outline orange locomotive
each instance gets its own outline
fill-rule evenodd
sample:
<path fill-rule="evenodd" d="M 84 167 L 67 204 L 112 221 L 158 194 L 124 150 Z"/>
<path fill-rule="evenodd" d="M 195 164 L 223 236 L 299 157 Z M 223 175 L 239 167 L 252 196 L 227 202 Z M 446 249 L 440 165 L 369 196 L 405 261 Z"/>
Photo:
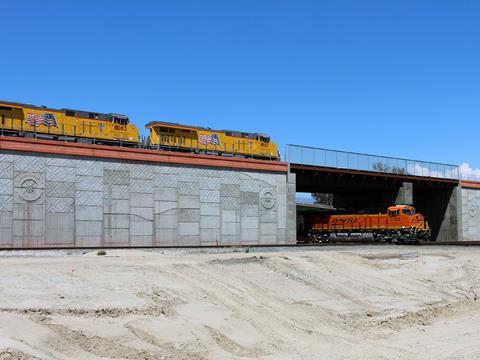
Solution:
<path fill-rule="evenodd" d="M 309 214 L 305 214 L 305 226 L 308 231 L 308 237 L 310 241 L 319 242 L 332 240 L 332 238 L 349 237 L 353 235 L 361 236 L 365 234 L 372 234 L 375 241 L 388 241 L 402 243 L 417 243 L 422 240 L 429 240 L 431 234 L 431 230 L 423 215 L 417 213 L 414 207 L 403 205 L 397 205 L 388 208 L 387 214 L 351 214 L 343 215 Z"/>

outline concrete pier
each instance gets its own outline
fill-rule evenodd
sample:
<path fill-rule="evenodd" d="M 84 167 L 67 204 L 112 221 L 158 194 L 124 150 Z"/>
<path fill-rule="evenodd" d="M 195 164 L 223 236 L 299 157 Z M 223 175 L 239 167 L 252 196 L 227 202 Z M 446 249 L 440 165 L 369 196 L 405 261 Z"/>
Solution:
<path fill-rule="evenodd" d="M 461 222 L 462 226 L 460 230 L 460 235 L 463 241 L 480 241 L 480 183 L 469 181 L 462 181 L 461 194 Z"/>

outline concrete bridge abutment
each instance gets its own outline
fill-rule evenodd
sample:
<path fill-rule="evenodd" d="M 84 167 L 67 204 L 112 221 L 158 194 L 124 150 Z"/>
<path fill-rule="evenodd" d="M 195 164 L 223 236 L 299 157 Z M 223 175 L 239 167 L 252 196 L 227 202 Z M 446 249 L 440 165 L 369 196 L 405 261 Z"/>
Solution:
<path fill-rule="evenodd" d="M 438 242 L 446 242 L 459 241 L 463 240 L 461 233 L 462 220 L 461 217 L 461 189 L 458 185 L 454 187 L 441 189 L 429 189 L 423 188 L 414 192 L 414 203 L 418 211 L 422 213 L 428 221 L 432 231 L 432 238 Z"/>
<path fill-rule="evenodd" d="M 295 175 L 288 173 L 288 167 L 285 163 L 159 152 L 61 143 L 49 141 L 12 139 L 7 141 L 1 139 L 0 144 L 0 248 L 95 247 L 270 245 L 291 244 L 296 242 L 295 205 Z"/>
<path fill-rule="evenodd" d="M 464 241 L 480 241 L 480 182 L 462 181 L 462 185 L 460 190 L 461 214 L 461 225 L 460 232 L 461 236 Z"/>

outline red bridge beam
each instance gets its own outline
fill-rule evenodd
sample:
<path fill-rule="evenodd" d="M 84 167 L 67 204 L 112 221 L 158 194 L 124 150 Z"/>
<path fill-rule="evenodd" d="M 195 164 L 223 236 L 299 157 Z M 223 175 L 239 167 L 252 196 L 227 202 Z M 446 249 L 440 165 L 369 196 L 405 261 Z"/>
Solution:
<path fill-rule="evenodd" d="M 288 172 L 288 164 L 284 162 L 239 158 L 230 158 L 221 156 L 209 155 L 203 155 L 165 151 L 161 150 L 149 150 L 100 145 L 96 145 L 64 142 L 52 140 L 44 140 L 24 138 L 8 137 L 0 137 L 0 151 L 7 151 L 51 154 L 60 155 L 87 157 L 133 161 L 168 164 L 187 165 L 206 167 L 224 168 L 248 170 L 276 172 Z"/>
<path fill-rule="evenodd" d="M 463 180 L 461 182 L 461 187 L 464 188 L 476 189 L 480 189 L 480 183 L 479 181 Z"/>

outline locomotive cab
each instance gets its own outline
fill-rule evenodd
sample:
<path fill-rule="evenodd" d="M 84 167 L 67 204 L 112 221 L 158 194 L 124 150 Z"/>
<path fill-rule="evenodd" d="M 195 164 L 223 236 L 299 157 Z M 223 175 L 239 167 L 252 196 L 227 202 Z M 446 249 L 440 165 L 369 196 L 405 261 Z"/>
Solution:
<path fill-rule="evenodd" d="M 422 214 L 417 213 L 415 208 L 411 206 L 403 205 L 398 205 L 389 207 L 387 212 L 388 218 L 388 223 L 392 225 L 400 226 L 403 228 L 413 227 L 414 228 L 428 229 L 428 223 L 423 220 L 425 220 Z"/>
<path fill-rule="evenodd" d="M 256 140 L 263 143 L 269 143 L 270 141 L 270 137 L 266 135 L 262 134 L 260 134 L 258 135 Z"/>
<path fill-rule="evenodd" d="M 414 207 L 405 205 L 395 205 L 397 206 L 392 206 L 388 208 L 388 216 L 390 217 L 405 216 L 409 217 L 414 215 L 416 214 L 416 210 Z"/>
<path fill-rule="evenodd" d="M 409 225 L 412 223 L 413 217 L 416 217 L 416 211 L 414 207 L 405 205 L 395 205 L 397 206 L 392 206 L 388 208 L 387 212 L 388 218 L 388 222 L 394 224 L 405 226 L 405 225 Z"/>
<path fill-rule="evenodd" d="M 117 114 L 111 113 L 109 116 L 111 120 L 114 124 L 123 125 L 128 125 L 129 123 L 129 118 L 125 115 L 121 114 Z"/>

